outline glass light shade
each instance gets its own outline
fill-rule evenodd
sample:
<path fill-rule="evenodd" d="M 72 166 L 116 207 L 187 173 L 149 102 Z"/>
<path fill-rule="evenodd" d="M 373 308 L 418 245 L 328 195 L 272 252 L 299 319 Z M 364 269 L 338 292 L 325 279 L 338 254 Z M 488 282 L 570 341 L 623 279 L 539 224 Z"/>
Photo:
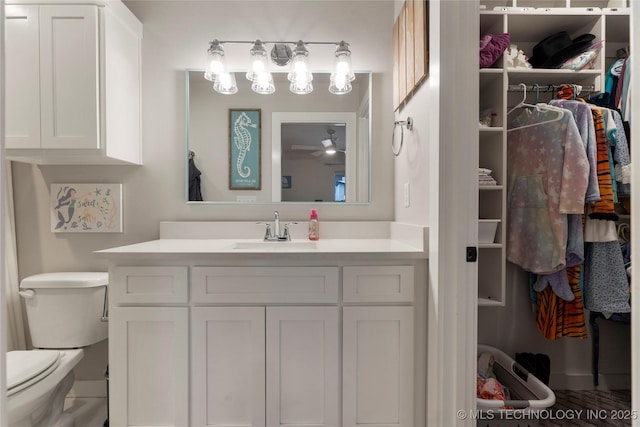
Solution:
<path fill-rule="evenodd" d="M 267 52 L 265 48 L 263 43 L 259 40 L 257 40 L 250 51 L 251 57 L 251 66 L 250 70 L 246 73 L 246 77 L 249 81 L 253 81 L 261 73 L 266 72 L 267 68 Z"/>
<path fill-rule="evenodd" d="M 303 41 L 298 41 L 294 50 L 291 69 L 287 76 L 288 80 L 291 82 L 290 91 L 297 94 L 308 94 L 314 89 L 311 83 L 313 79 L 313 75 L 310 71 L 308 63 L 308 51 Z"/>
<path fill-rule="evenodd" d="M 346 81 L 347 80 L 350 82 L 355 79 L 355 75 L 353 72 L 351 62 L 350 52 L 348 43 L 342 41 L 336 49 L 335 56 L 336 56 L 335 63 L 335 69 L 334 74 L 337 76 L 344 76 Z"/>
<path fill-rule="evenodd" d="M 262 72 L 264 73 L 259 73 L 253 81 L 251 88 L 254 92 L 261 94 L 271 94 L 275 92 L 275 87 L 271 73 L 267 72 Z"/>
<path fill-rule="evenodd" d="M 288 80 L 291 81 L 290 91 L 297 94 L 307 94 L 312 92 L 313 88 L 312 84 L 313 76 L 308 67 L 307 62 L 307 57 L 299 55 L 294 57 L 293 61 L 292 70 L 288 74 Z"/>
<path fill-rule="evenodd" d="M 342 74 L 338 74 L 332 73 L 330 80 L 329 92 L 337 95 L 350 93 L 352 89 L 351 81 L 347 75 Z"/>
<path fill-rule="evenodd" d="M 336 153 L 336 151 L 335 147 L 332 146 L 332 147 L 327 148 L 325 151 L 326 154 L 332 155 Z"/>
<path fill-rule="evenodd" d="M 223 72 L 218 75 L 214 83 L 213 87 L 216 92 L 223 94 L 234 94 L 238 92 L 238 88 L 236 83 L 235 74 L 233 73 Z"/>
<path fill-rule="evenodd" d="M 311 81 L 306 81 L 302 79 L 292 81 L 289 88 L 292 93 L 297 94 L 310 94 L 313 90 L 313 86 Z"/>
<path fill-rule="evenodd" d="M 207 64 L 204 75 L 205 79 L 215 82 L 218 75 L 224 72 L 226 67 L 225 62 L 224 51 L 220 43 L 216 39 L 210 43 L 209 49 L 207 51 Z"/>

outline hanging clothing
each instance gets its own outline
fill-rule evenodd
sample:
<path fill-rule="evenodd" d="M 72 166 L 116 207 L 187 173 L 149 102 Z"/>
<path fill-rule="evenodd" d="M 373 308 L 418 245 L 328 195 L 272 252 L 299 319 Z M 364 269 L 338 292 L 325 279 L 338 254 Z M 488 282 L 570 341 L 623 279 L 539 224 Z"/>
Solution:
<path fill-rule="evenodd" d="M 585 275 L 584 286 L 585 306 L 588 310 L 602 313 L 606 315 L 613 313 L 627 313 L 631 311 L 629 302 L 630 295 L 626 270 L 620 243 L 617 241 L 589 243 L 585 244 Z"/>
<path fill-rule="evenodd" d="M 573 100 L 558 99 L 552 100 L 548 104 L 567 109 L 572 113 L 582 140 L 589 162 L 590 169 L 588 186 L 585 200 L 589 204 L 600 200 L 600 196 L 597 175 L 596 138 L 593 117 L 589 105 L 584 102 Z"/>
<path fill-rule="evenodd" d="M 547 287 L 544 291 L 537 293 L 536 308 L 537 306 L 536 326 L 543 334 L 545 338 L 555 340 L 565 337 L 571 337 L 583 339 L 587 337 L 586 323 L 584 313 L 584 308 L 582 294 L 580 287 L 581 266 L 575 266 L 567 268 L 568 280 L 574 296 L 573 301 L 566 301 L 558 297 L 551 287 Z"/>
<path fill-rule="evenodd" d="M 571 214 L 567 215 L 567 226 L 568 232 L 566 258 L 566 268 L 582 264 L 584 259 L 583 223 L 584 219 L 584 215 Z M 537 275 L 532 287 L 534 291 L 541 292 L 548 286 L 550 286 L 556 295 L 566 301 L 573 301 L 575 296 L 569 283 L 567 269 L 565 268 L 557 272 L 547 275 Z"/>
<path fill-rule="evenodd" d="M 591 108 L 593 116 L 597 145 L 597 172 L 600 194 L 600 200 L 592 204 L 592 211 L 589 216 L 595 219 L 602 219 L 615 221 L 619 218 L 615 213 L 610 161 L 609 150 L 609 144 L 607 140 L 602 111 L 598 108 L 593 106 Z"/>
<path fill-rule="evenodd" d="M 631 163 L 630 158 L 629 145 L 621 115 L 618 111 L 612 110 L 613 119 L 616 126 L 616 130 L 613 144 L 613 153 L 616 173 L 615 175 L 618 182 L 618 197 L 626 197 L 630 196 L 630 165 Z"/>
<path fill-rule="evenodd" d="M 508 218 L 507 259 L 527 271 L 540 274 L 550 274 L 566 268 L 566 256 L 568 227 L 566 214 L 583 214 L 589 174 L 589 162 L 573 117 L 568 111 L 559 118 L 557 111 L 535 108 L 523 111 L 508 122 L 509 131 L 507 145 L 509 166 L 507 189 L 507 214 Z"/>
<path fill-rule="evenodd" d="M 190 157 L 188 162 L 189 174 L 189 201 L 203 201 L 201 190 L 201 172 L 196 166 L 193 157 Z"/>

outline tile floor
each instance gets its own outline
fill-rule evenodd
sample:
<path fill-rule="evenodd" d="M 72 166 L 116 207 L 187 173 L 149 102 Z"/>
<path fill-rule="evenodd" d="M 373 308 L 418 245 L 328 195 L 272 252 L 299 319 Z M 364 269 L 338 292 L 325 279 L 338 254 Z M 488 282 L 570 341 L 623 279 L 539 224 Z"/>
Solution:
<path fill-rule="evenodd" d="M 104 423 L 107 418 L 107 405 L 106 398 L 67 398 L 65 401 L 65 411 L 73 415 L 75 419 L 75 427 L 103 427 Z"/>
<path fill-rule="evenodd" d="M 556 404 L 551 408 L 551 412 L 559 415 L 574 414 L 576 419 L 559 419 L 544 421 L 540 421 L 540 427 L 572 426 L 587 427 L 631 426 L 631 390 L 584 390 L 580 391 L 566 390 L 554 390 L 556 397 Z"/>
<path fill-rule="evenodd" d="M 548 427 L 623 427 L 630 426 L 631 422 L 628 418 L 631 402 L 631 390 L 614 390 L 610 391 L 594 390 L 575 391 L 571 390 L 554 390 L 556 397 L 556 404 L 549 409 L 549 413 L 554 419 L 544 420 L 528 423 L 505 423 L 501 425 L 517 425 L 521 427 L 531 426 Z M 67 398 L 65 402 L 65 410 L 74 415 L 76 427 L 103 427 L 107 416 L 107 409 L 106 398 Z M 567 418 L 574 416 L 573 420 Z M 586 413 L 589 408 L 590 414 Z"/>

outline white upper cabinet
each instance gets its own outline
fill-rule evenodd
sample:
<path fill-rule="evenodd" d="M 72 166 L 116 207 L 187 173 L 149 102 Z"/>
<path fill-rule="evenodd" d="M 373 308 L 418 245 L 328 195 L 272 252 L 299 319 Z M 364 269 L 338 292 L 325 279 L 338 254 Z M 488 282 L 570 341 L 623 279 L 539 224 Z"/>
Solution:
<path fill-rule="evenodd" d="M 141 164 L 141 108 L 140 75 L 142 26 L 135 16 L 118 0 L 92 4 L 7 4 L 5 8 L 6 30 L 6 146 L 8 159 L 43 164 Z"/>

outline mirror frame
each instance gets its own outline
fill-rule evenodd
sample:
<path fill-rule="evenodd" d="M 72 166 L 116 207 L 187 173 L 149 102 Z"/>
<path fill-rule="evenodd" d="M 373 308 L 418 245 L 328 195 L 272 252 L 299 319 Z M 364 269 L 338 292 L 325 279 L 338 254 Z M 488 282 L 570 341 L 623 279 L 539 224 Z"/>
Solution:
<path fill-rule="evenodd" d="M 357 137 L 353 135 L 347 138 L 358 148 L 353 150 L 350 163 L 349 170 L 358 170 L 357 182 L 360 184 L 355 188 L 355 181 L 353 180 L 354 189 L 350 189 L 347 194 L 353 195 L 357 191 L 356 201 L 350 198 L 345 202 L 326 201 L 321 204 L 346 206 L 361 205 L 370 205 L 372 195 L 372 178 L 371 174 L 372 156 L 371 119 L 373 114 L 372 110 L 373 72 L 369 71 L 355 71 L 356 75 L 360 74 L 367 75 L 366 92 L 359 105 L 357 111 L 328 113 L 327 114 L 352 114 L 356 121 L 352 125 L 348 125 L 355 133 L 356 125 L 361 129 L 366 129 L 366 136 L 362 131 Z M 188 68 L 184 70 L 185 80 L 185 164 L 185 170 L 184 199 L 186 204 L 209 205 L 240 205 L 253 204 L 257 205 L 300 204 L 313 204 L 318 203 L 313 201 L 274 201 L 273 188 L 277 185 L 281 197 L 281 179 L 279 175 L 281 170 L 281 141 L 274 142 L 272 128 L 272 142 L 273 146 L 271 152 L 272 168 L 270 176 L 272 180 L 271 186 L 266 187 L 272 189 L 271 201 L 264 200 L 247 202 L 246 201 L 214 200 L 189 201 L 189 177 L 188 162 L 190 149 L 189 144 L 189 125 L 190 109 L 189 105 L 190 77 L 191 73 L 204 73 L 204 69 L 194 68 Z M 277 183 L 273 178 L 275 174 L 277 164 L 278 176 Z M 360 126 L 362 119 L 367 121 L 366 126 Z M 320 112 L 310 112 L 305 114 L 326 114 Z M 292 114 L 275 112 L 271 115 L 284 114 Z M 308 122 L 313 123 L 317 121 L 306 120 Z M 276 150 L 279 156 L 274 155 Z M 364 159 L 359 157 L 365 155 Z"/>

